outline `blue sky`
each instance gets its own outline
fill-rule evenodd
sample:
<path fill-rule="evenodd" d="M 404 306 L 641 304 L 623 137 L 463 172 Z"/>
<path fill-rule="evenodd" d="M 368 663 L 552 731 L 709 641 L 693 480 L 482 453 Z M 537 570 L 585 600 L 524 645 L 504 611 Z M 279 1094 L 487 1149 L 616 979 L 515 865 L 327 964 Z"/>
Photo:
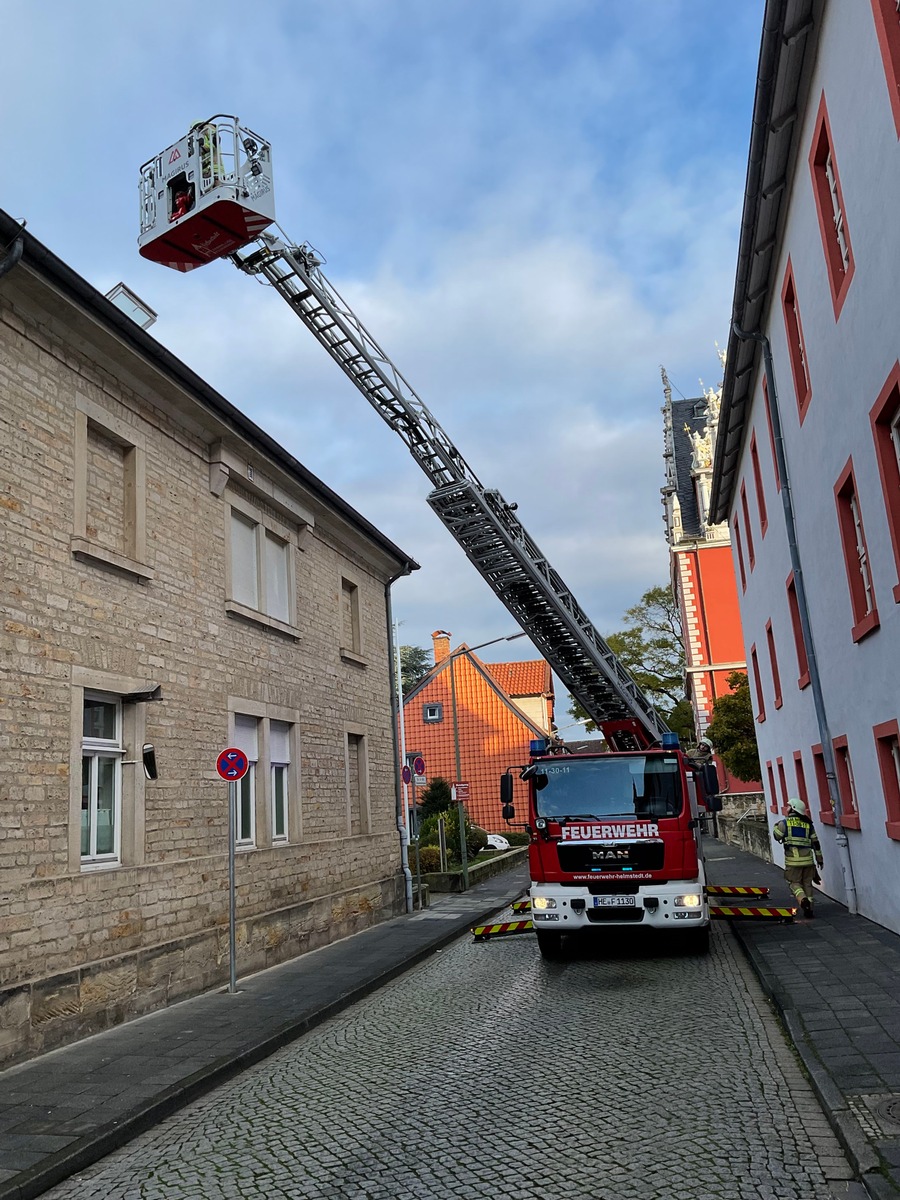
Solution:
<path fill-rule="evenodd" d="M 394 591 L 402 641 L 430 647 L 433 628 L 473 644 L 514 632 L 515 625 L 424 502 L 429 485 L 406 451 L 275 294 L 221 262 L 184 276 L 140 259 L 137 250 L 137 168 L 201 117 L 231 112 L 273 144 L 277 218 L 291 241 L 310 241 L 327 260 L 324 271 L 420 395 L 486 485 L 499 488 L 602 633 L 620 628 L 622 613 L 668 573 L 659 491 L 663 481 L 660 363 L 688 397 L 720 381 L 716 347 L 727 340 L 763 0 L 309 0 L 144 6 L 105 0 L 6 0 L 4 7 L 4 169 L 0 205 L 101 291 L 123 279 L 161 315 L 152 332 L 424 566 Z M 497 646 L 497 658 L 531 656 L 529 641 Z"/>

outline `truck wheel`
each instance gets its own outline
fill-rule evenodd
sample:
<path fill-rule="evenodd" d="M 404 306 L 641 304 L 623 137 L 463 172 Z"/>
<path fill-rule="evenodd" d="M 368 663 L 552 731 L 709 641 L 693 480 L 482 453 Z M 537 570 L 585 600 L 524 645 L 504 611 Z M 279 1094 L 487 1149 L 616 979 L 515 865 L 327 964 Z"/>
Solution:
<path fill-rule="evenodd" d="M 684 949 L 687 954 L 698 955 L 704 955 L 709 953 L 710 947 L 710 928 L 707 924 L 707 926 L 693 930 L 683 935 L 685 944 Z"/>
<path fill-rule="evenodd" d="M 539 949 L 541 956 L 545 959 L 556 960 L 562 957 L 562 936 L 559 932 L 541 931 L 537 931 L 536 935 Z"/>

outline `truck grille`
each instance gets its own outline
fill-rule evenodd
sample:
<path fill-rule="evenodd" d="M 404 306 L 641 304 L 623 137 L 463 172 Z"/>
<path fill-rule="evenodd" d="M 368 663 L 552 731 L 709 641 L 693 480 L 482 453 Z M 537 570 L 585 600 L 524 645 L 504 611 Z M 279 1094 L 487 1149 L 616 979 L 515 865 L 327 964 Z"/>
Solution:
<path fill-rule="evenodd" d="M 569 872 L 586 872 L 621 871 L 625 868 L 647 871 L 662 869 L 664 861 L 664 844 L 661 840 L 643 842 L 621 843 L 600 846 L 595 843 L 557 843 L 557 849 L 560 869 Z"/>

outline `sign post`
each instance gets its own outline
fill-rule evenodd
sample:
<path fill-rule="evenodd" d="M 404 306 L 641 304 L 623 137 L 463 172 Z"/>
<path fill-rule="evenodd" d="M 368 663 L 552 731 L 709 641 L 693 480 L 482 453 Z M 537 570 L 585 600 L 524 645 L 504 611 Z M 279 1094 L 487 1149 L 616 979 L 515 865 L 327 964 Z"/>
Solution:
<path fill-rule="evenodd" d="M 220 753 L 216 762 L 217 773 L 229 783 L 228 805 L 229 809 L 229 858 L 228 862 L 229 880 L 229 993 L 233 995 L 236 991 L 235 906 L 235 860 L 237 783 L 249 770 L 249 761 L 246 754 L 237 748 L 229 747 Z"/>
<path fill-rule="evenodd" d="M 457 814 L 460 843 L 460 853 L 462 884 L 462 890 L 467 891 L 469 886 L 468 861 L 467 845 L 465 835 L 465 821 L 466 817 L 465 802 L 469 797 L 469 782 L 455 782 L 451 787 L 451 796 L 457 807 Z"/>

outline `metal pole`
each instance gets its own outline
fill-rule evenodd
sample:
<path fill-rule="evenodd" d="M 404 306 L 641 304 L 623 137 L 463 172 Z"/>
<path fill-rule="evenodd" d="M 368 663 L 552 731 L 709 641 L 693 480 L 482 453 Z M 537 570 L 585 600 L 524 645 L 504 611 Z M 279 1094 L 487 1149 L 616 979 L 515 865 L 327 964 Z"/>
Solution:
<path fill-rule="evenodd" d="M 457 800 L 457 812 L 460 843 L 460 851 L 461 867 L 463 890 L 468 890 L 469 883 L 467 853 L 467 848 L 465 836 L 465 810 L 462 800 Z M 456 787 L 452 787 L 453 798 L 456 799 Z"/>
<path fill-rule="evenodd" d="M 235 838 L 236 818 L 237 784 L 233 781 L 228 784 L 229 794 L 229 955 L 229 993 L 236 993 L 235 884 Z"/>

